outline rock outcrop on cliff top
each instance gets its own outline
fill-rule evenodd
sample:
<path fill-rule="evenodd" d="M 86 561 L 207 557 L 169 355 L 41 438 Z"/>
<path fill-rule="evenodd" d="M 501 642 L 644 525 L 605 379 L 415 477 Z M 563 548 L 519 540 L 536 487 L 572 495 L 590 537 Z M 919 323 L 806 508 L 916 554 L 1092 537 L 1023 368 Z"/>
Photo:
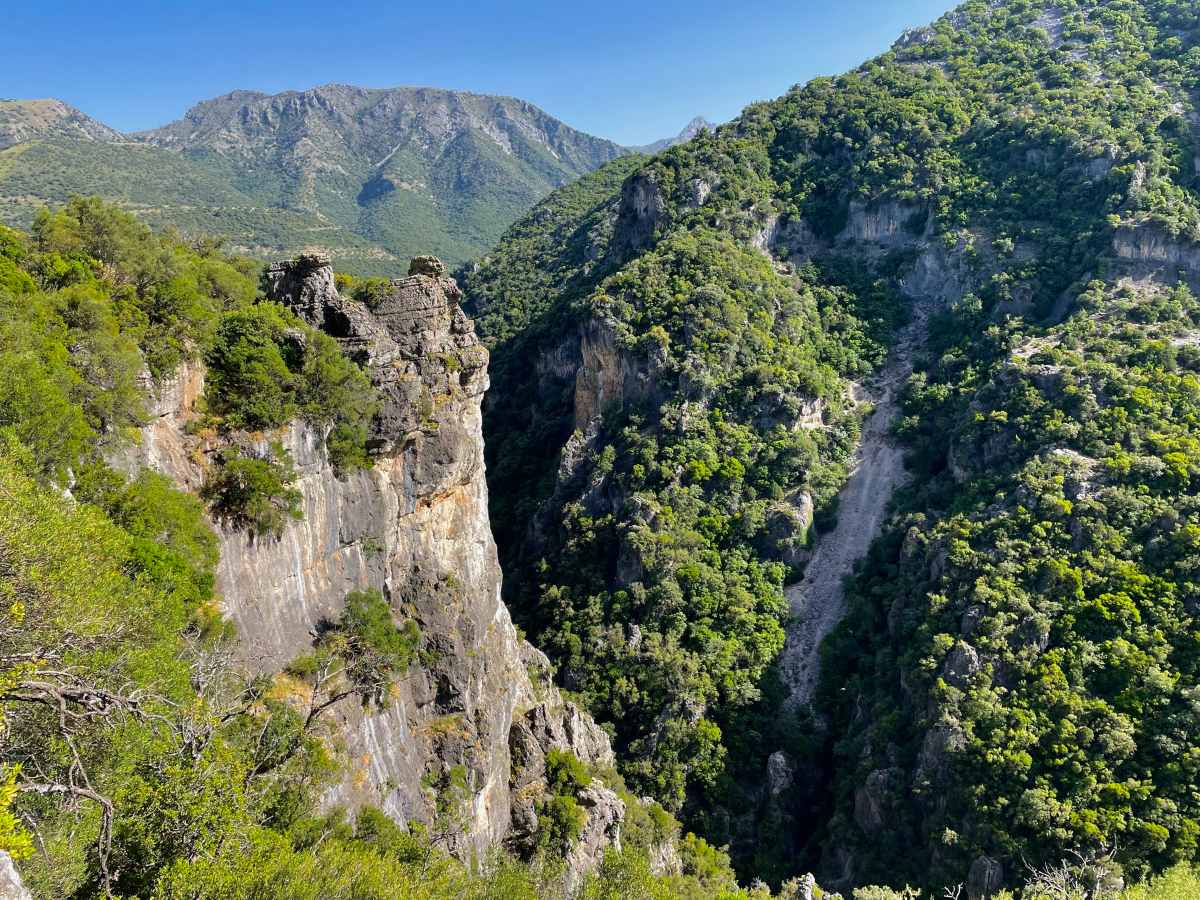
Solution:
<path fill-rule="evenodd" d="M 502 841 L 519 850 L 534 844 L 538 803 L 545 791 L 545 755 L 552 747 L 570 751 L 589 765 L 612 766 L 608 735 L 553 687 L 547 658 L 519 637 L 500 598 L 501 574 L 488 517 L 480 406 L 488 385 L 487 354 L 458 303 L 459 289 L 436 258 L 421 256 L 372 309 L 338 294 L 327 258 L 304 256 L 267 269 L 270 295 L 331 336 L 366 370 L 383 398 L 371 438 L 378 458 L 372 469 L 338 478 L 328 460 L 321 431 L 302 421 L 259 441 L 279 440 L 296 461 L 304 515 L 275 540 L 216 525 L 222 545 L 217 584 L 227 616 L 237 625 L 244 663 L 253 670 L 273 673 L 310 647 L 320 622 L 337 616 L 349 591 L 375 587 L 388 598 L 398 618 L 415 620 L 422 633 L 421 652 L 384 710 L 368 711 L 352 699 L 338 704 L 336 735 L 349 762 L 343 779 L 326 800 L 347 805 L 377 804 L 399 821 L 428 820 L 435 814 L 434 798 L 425 785 L 460 765 L 465 769 L 469 798 L 458 853 L 480 852 Z M 186 433 L 205 379 L 202 367 L 188 366 L 163 386 L 139 450 L 140 460 L 195 490 L 218 443 Z M 577 872 L 595 865 L 606 846 L 617 842 L 625 805 L 613 792 L 595 780 L 581 802 L 589 817 L 570 859 Z"/>

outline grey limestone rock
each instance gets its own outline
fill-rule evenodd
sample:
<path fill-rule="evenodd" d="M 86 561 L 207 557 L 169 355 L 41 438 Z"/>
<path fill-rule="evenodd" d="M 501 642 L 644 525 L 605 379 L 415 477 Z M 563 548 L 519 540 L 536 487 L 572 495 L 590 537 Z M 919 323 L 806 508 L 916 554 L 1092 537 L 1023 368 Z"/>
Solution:
<path fill-rule="evenodd" d="M 32 900 L 31 895 L 25 887 L 14 862 L 9 854 L 4 851 L 0 851 L 0 900 Z"/>
<path fill-rule="evenodd" d="M 552 747 L 568 749 L 587 764 L 612 765 L 612 752 L 606 733 L 553 687 L 546 658 L 520 639 L 500 598 L 501 574 L 489 522 L 480 408 L 488 384 L 487 353 L 458 304 L 461 292 L 435 257 L 417 258 L 406 278 L 396 279 L 371 309 L 338 293 L 328 259 L 309 254 L 267 269 L 268 292 L 311 325 L 330 333 L 365 370 L 383 398 L 370 435 L 377 460 L 369 470 L 338 477 L 326 456 L 323 429 L 296 421 L 276 434 L 238 437 L 251 443 L 279 440 L 295 460 L 304 516 L 274 541 L 217 525 L 222 550 L 216 578 L 225 613 L 237 626 L 244 664 L 251 670 L 273 673 L 310 647 L 317 624 L 340 613 L 347 592 L 370 587 L 382 591 L 400 619 L 414 619 L 421 629 L 423 653 L 382 710 L 348 699 L 335 708 L 334 734 L 349 764 L 342 782 L 324 799 L 351 807 L 374 803 L 399 821 L 429 820 L 435 811 L 423 781 L 461 765 L 467 773 L 466 827 L 452 849 L 464 855 L 481 854 L 507 837 L 533 834 L 545 754 Z M 190 434 L 186 426 L 203 391 L 203 366 L 184 367 L 158 394 L 134 464 L 151 465 L 192 490 L 202 483 L 206 460 L 220 449 L 219 440 Z M 618 835 L 625 805 L 598 781 L 586 805 L 589 818 L 570 865 L 580 871 L 595 864 Z"/>
<path fill-rule="evenodd" d="M 613 248 L 620 255 L 626 255 L 646 247 L 651 241 L 657 228 L 666 216 L 667 206 L 661 187 L 651 174 L 640 172 L 630 177 L 623 185 L 618 209 Z"/>
<path fill-rule="evenodd" d="M 787 791 L 792 785 L 795 775 L 795 766 L 788 754 L 781 750 L 773 753 L 769 756 L 767 766 L 767 789 L 770 797 L 775 798 Z"/>
<path fill-rule="evenodd" d="M 999 891 L 1003 886 L 1003 867 L 998 861 L 982 854 L 974 860 L 970 866 L 966 888 L 968 900 L 985 900 Z"/>
<path fill-rule="evenodd" d="M 416 256 L 410 262 L 409 275 L 424 275 L 437 278 L 445 277 L 448 273 L 445 264 L 435 256 Z"/>

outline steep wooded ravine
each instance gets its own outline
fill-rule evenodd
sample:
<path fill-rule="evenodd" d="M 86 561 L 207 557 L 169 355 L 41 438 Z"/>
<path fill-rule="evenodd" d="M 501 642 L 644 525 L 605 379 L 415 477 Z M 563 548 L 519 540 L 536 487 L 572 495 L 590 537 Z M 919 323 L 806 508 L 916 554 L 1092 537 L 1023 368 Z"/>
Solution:
<path fill-rule="evenodd" d="M 653 158 L 620 159 L 548 198 L 464 277 L 465 301 L 493 355 L 490 368 L 441 266 L 425 257 L 397 282 L 337 281 L 323 259 L 306 257 L 269 269 L 261 296 L 252 264 L 152 236 L 104 206 L 81 200 L 36 221 L 30 237 L 0 229 L 0 589 L 0 745 L 0 813 L 11 805 L 49 833 L 50 852 L 25 857 L 36 889 L 182 898 L 270 891 L 272 877 L 317 884 L 342 853 L 388 868 L 361 892 L 374 899 L 424 878 L 431 847 L 451 849 L 470 864 L 497 838 L 527 857 L 549 847 L 578 875 L 609 845 L 605 897 L 665 866 L 716 872 L 705 893 L 735 893 L 719 852 L 686 838 L 672 851 L 673 818 L 631 797 L 653 796 L 716 844 L 729 844 L 744 876 L 777 882 L 812 867 L 833 890 L 882 883 L 979 900 L 1008 887 L 1039 897 L 1056 877 L 1096 896 L 1200 858 L 1200 144 L 1200 8 L 1173 0 L 973 0 L 847 75 L 812 82 Z M 172 474 L 201 500 L 132 465 L 139 460 Z M 214 660 L 223 652 L 253 673 L 244 680 Z M 346 693 L 321 708 L 333 670 Z M 360 812 L 358 823 L 327 809 L 337 799 Z M 145 431 L 143 391 L 161 387 Z M 503 604 L 489 513 L 505 570 Z M 507 608 L 549 661 L 528 649 Z M 804 605 L 790 621 L 788 584 Z M 125 458 L 131 480 L 105 466 Z"/>
<path fill-rule="evenodd" d="M 438 260 L 414 259 L 409 277 L 373 285 L 369 307 L 338 294 L 328 260 L 308 255 L 270 268 L 152 233 L 125 212 L 84 197 L 39 219 L 31 235 L 0 228 L 0 593 L 0 891 L 24 884 L 35 897 L 361 897 L 373 900 L 500 896 L 572 897 L 629 888 L 666 896 L 743 898 L 723 852 L 689 835 L 660 807 L 629 794 L 615 771 L 608 735 L 551 683 L 548 660 L 518 636 L 499 597 L 499 573 L 488 521 L 479 427 L 487 359 Z"/>
<path fill-rule="evenodd" d="M 1189 510 L 1192 441 L 1182 343 L 1162 352 L 1131 336 L 1147 318 L 1187 330 L 1191 295 L 1172 292 L 1200 237 L 1194 118 L 1200 21 L 1191 5 L 1169 2 L 978 2 L 904 35 L 889 52 L 836 79 L 818 79 L 645 163 L 612 189 L 552 198 L 514 229 L 466 284 L 498 363 L 486 420 L 498 529 L 514 614 L 559 665 L 559 677 L 614 727 L 625 774 L 740 855 L 744 870 L 784 875 L 772 860 L 818 862 L 835 888 L 885 880 L 966 886 L 973 898 L 1020 879 L 1021 867 L 1075 859 L 1141 873 L 1190 857 L 1195 809 L 1165 747 L 1192 747 L 1183 723 L 1195 680 L 1188 640 L 1193 584 L 1144 531 L 1166 485 Z M 1051 460 L 1108 458 L 1136 515 L 1101 537 L 1083 494 L 1020 468 L 1039 446 Z M 1094 314 L 1117 319 L 1107 339 L 1089 337 L 1094 368 L 1050 350 L 1034 363 L 1002 364 L 1009 341 L 1060 331 L 1078 336 Z M 847 387 L 882 369 L 887 387 L 861 433 Z M 1020 549 L 1062 529 L 1069 535 L 1044 564 Z M 784 651 L 785 582 L 795 582 L 801 610 Z M 1159 521 L 1172 548 L 1192 526 L 1188 513 Z M 1174 399 L 1156 399 L 1131 385 L 1161 378 Z M 928 353 L 907 345 L 928 312 Z M 792 677 L 800 716 L 781 715 Z M 1100 657 L 1127 675 L 1092 673 Z M 908 332 L 900 322 L 914 299 L 918 316 Z"/>

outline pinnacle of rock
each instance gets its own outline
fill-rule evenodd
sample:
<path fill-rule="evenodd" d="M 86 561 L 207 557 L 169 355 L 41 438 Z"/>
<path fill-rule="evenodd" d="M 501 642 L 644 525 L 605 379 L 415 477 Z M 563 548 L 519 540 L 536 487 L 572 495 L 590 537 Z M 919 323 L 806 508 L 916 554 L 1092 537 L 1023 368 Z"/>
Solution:
<path fill-rule="evenodd" d="M 408 275 L 424 275 L 437 278 L 445 277 L 447 273 L 447 267 L 438 257 L 430 255 L 421 255 L 411 259 Z"/>

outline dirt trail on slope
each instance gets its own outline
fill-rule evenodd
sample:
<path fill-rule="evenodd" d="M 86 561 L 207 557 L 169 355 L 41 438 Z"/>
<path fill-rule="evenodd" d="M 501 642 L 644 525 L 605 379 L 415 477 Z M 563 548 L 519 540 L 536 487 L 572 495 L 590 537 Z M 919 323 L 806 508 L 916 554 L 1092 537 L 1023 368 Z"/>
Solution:
<path fill-rule="evenodd" d="M 899 411 L 899 394 L 912 371 L 914 351 L 926 341 L 929 306 L 918 301 L 913 307 L 913 317 L 900 334 L 888 358 L 867 391 L 865 399 L 874 403 L 874 409 L 864 423 L 851 474 L 839 495 L 837 522 L 833 531 L 820 535 L 802 581 L 784 589 L 793 618 L 780 661 L 781 675 L 791 691 L 784 705 L 793 710 L 809 703 L 818 681 L 820 644 L 845 615 L 843 581 L 863 557 L 880 530 L 891 496 L 906 479 L 901 448 L 891 439 L 890 431 Z"/>

